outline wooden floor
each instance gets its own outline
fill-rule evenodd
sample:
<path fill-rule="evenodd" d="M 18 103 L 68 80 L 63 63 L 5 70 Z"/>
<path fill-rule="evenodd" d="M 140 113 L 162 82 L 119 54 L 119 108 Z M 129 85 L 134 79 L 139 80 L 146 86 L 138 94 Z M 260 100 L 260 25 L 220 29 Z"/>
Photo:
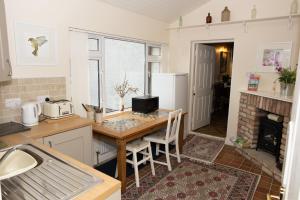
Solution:
<path fill-rule="evenodd" d="M 229 166 L 230 166 L 261 175 L 261 178 L 253 199 L 256 200 L 266 200 L 266 197 L 267 193 L 271 193 L 273 195 L 279 195 L 280 186 L 281 184 L 277 181 L 262 171 L 261 167 L 258 166 L 251 162 L 234 150 L 234 147 L 229 146 L 225 146 L 215 161 L 216 163 L 223 164 Z"/>
<path fill-rule="evenodd" d="M 195 132 L 197 132 L 208 135 L 213 136 L 225 138 L 226 136 L 227 128 L 227 124 L 228 112 L 226 111 L 221 110 L 212 114 L 211 119 L 211 123 L 208 125 L 195 130 Z"/>

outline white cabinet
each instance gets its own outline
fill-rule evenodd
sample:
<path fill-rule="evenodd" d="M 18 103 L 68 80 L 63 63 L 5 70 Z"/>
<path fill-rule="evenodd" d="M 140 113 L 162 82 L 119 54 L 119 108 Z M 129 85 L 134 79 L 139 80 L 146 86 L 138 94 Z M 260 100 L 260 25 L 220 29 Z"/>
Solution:
<path fill-rule="evenodd" d="M 44 144 L 49 146 L 77 160 L 86 164 L 92 166 L 93 162 L 92 161 L 92 128 L 91 126 L 87 126 L 85 127 L 76 129 L 65 132 L 47 137 L 44 137 L 44 141 L 43 139 Z"/>
<path fill-rule="evenodd" d="M 7 29 L 6 18 L 5 13 L 5 9 L 4 0 L 0 0 L 0 81 L 4 81 L 11 80 L 12 76 L 12 71 L 11 64 L 9 56 L 8 38 Z"/>

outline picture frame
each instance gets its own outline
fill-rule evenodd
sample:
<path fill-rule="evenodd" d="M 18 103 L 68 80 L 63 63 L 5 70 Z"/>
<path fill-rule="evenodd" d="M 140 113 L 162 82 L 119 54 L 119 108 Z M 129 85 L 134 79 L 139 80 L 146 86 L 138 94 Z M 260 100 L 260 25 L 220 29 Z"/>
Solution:
<path fill-rule="evenodd" d="M 15 38 L 16 56 L 16 60 L 17 66 L 53 66 L 57 64 L 57 54 L 56 49 L 57 43 L 55 30 L 51 28 L 17 22 L 15 25 Z"/>
<path fill-rule="evenodd" d="M 259 51 L 258 49 L 257 64 L 257 72 L 276 72 L 276 67 L 289 68 L 290 66 L 291 55 L 292 47 L 292 42 L 275 42 L 277 43 L 272 43 L 260 46 Z"/>
<path fill-rule="evenodd" d="M 228 54 L 228 52 L 222 52 L 224 51 L 220 52 L 220 73 L 226 73 L 227 71 Z"/>

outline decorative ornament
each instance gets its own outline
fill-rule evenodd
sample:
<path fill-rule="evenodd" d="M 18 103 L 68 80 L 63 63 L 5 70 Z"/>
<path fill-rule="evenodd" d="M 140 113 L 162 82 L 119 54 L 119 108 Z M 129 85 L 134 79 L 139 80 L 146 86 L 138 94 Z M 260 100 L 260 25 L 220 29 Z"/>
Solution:
<path fill-rule="evenodd" d="M 226 6 L 222 12 L 221 22 L 222 20 L 222 22 L 229 21 L 230 21 L 230 11 L 227 6 Z"/>
<path fill-rule="evenodd" d="M 180 16 L 178 22 L 178 26 L 181 28 L 183 25 L 183 20 L 182 16 Z"/>
<path fill-rule="evenodd" d="M 212 16 L 211 16 L 209 11 L 207 18 L 206 16 L 206 23 L 212 23 Z"/>
<path fill-rule="evenodd" d="M 251 19 L 256 19 L 257 13 L 256 5 L 253 5 L 253 7 L 251 11 Z"/>
<path fill-rule="evenodd" d="M 293 0 L 293 2 L 291 4 L 290 14 L 297 14 L 298 12 L 298 1 L 297 0 Z"/>

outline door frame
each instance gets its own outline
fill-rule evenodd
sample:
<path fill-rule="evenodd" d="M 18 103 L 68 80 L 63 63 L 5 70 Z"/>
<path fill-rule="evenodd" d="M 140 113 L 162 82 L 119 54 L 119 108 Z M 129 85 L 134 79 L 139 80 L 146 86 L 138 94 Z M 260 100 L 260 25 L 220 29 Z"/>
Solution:
<path fill-rule="evenodd" d="M 299 177 L 300 177 L 299 173 L 297 173 L 300 166 L 300 161 L 299 163 L 300 155 L 296 153 L 298 152 L 300 148 L 297 144 L 299 144 L 300 140 L 299 132 L 300 130 L 300 92 L 299 93 L 300 85 L 300 70 L 297 71 L 295 89 L 293 99 L 293 103 L 291 113 L 291 121 L 289 122 L 288 131 L 285 150 L 285 157 L 283 165 L 282 180 L 282 186 L 285 190 L 283 197 L 284 200 L 293 199 L 300 199 L 300 189 L 299 185 L 300 181 Z M 300 54 L 299 52 L 298 63 L 300 62 Z"/>
<path fill-rule="evenodd" d="M 190 113 L 188 116 L 188 133 L 197 134 L 199 134 L 206 137 L 210 137 L 223 140 L 223 138 L 218 137 L 214 136 L 210 136 L 208 135 L 195 132 L 192 129 L 192 121 L 193 97 L 193 85 L 194 79 L 195 65 L 194 60 L 195 62 L 195 45 L 200 44 L 220 43 L 230 42 L 235 43 L 235 39 L 233 38 L 228 38 L 226 39 L 222 39 L 202 40 L 193 40 L 191 41 L 190 56 L 190 63 L 189 76 L 188 93 L 188 112 Z M 233 62 L 232 62 L 233 64 L 235 63 Z M 227 124 L 228 126 L 228 121 Z M 224 140 L 226 139 L 225 137 Z"/>

